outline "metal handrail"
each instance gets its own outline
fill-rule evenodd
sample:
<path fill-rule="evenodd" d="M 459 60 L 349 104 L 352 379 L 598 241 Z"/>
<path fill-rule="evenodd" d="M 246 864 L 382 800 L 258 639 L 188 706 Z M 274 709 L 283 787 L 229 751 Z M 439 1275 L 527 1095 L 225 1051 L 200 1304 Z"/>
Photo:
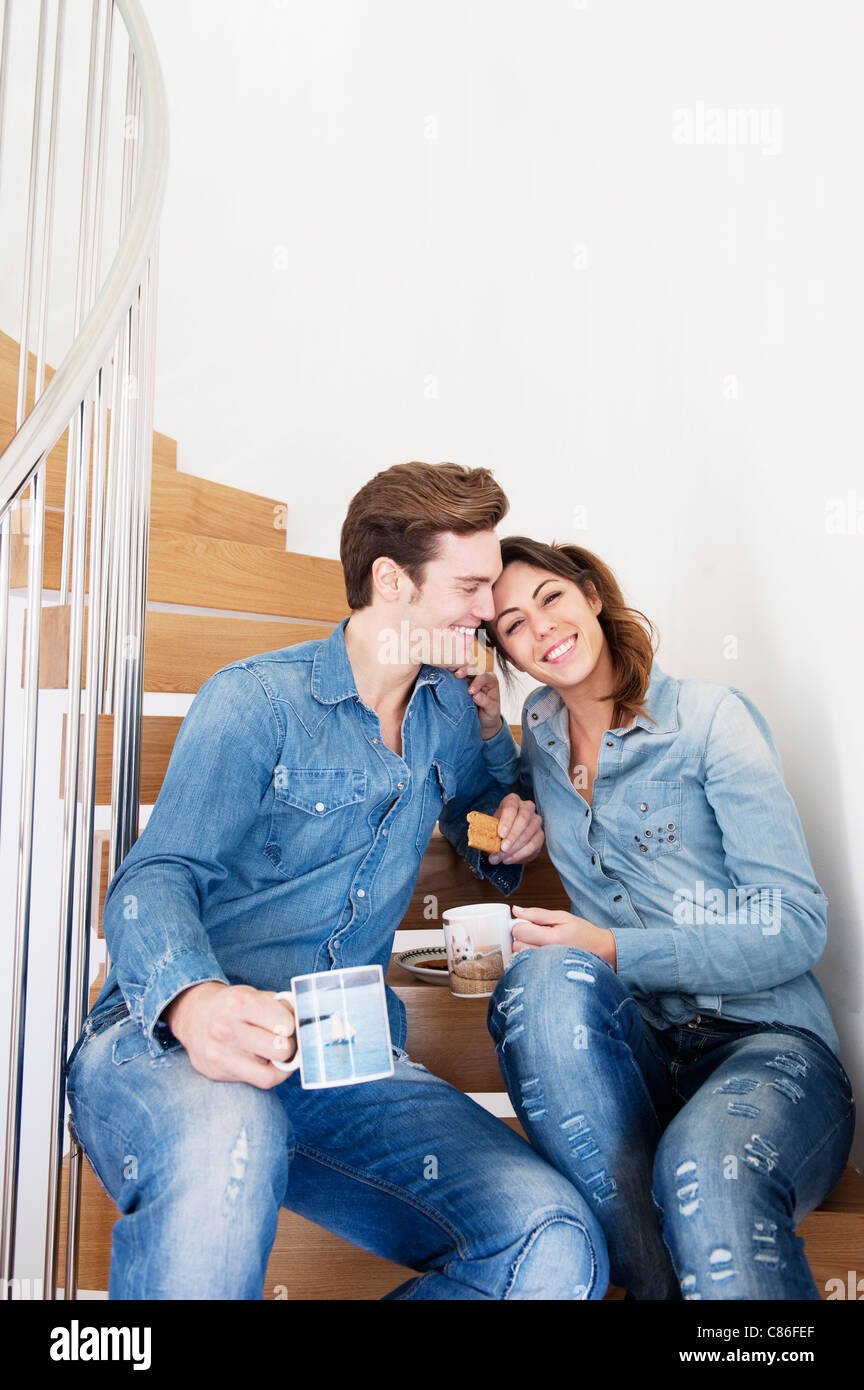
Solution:
<path fill-rule="evenodd" d="M 41 0 L 24 263 L 16 433 L 0 457 L 0 825 L 2 829 L 11 530 L 22 493 L 30 487 L 31 516 L 27 587 L 27 627 L 13 985 L 0 1258 L 0 1298 L 12 1297 L 20 1145 L 33 843 L 47 456 L 68 425 L 60 604 L 70 603 L 70 619 L 63 841 L 51 1095 L 52 1132 L 46 1205 L 44 1297 L 56 1298 L 62 1151 L 66 1103 L 65 1066 L 70 1027 L 77 1037 L 87 1010 L 98 714 L 115 712 L 109 868 L 111 875 L 137 836 L 151 470 L 155 294 L 159 223 L 167 173 L 167 115 L 163 82 L 151 35 L 138 0 L 92 0 L 92 9 L 73 343 L 45 388 L 45 336 L 53 222 L 55 154 L 66 0 L 58 0 L 38 310 L 38 341 L 34 406 L 26 413 L 33 254 L 49 0 Z M 99 288 L 114 11 L 122 18 L 129 43 L 122 168 L 119 247 Z M 76 1297 L 81 1151 L 73 1134 L 69 1157 L 65 1297 Z M 3 122 L 11 0 L 5 0 L 0 61 L 0 170 L 3 151 Z M 91 463 L 86 710 L 82 717 L 86 544 Z M 100 83 L 97 78 L 99 27 L 103 34 Z"/>
<path fill-rule="evenodd" d="M 0 457 L 0 520 L 28 484 L 39 463 L 66 428 L 82 396 L 82 390 L 92 381 L 115 341 L 122 315 L 140 284 L 159 224 L 167 174 L 167 104 L 163 79 L 152 37 L 138 0 L 113 0 L 129 35 L 142 92 L 143 137 L 135 198 L 120 246 L 99 293 L 68 354 Z"/>

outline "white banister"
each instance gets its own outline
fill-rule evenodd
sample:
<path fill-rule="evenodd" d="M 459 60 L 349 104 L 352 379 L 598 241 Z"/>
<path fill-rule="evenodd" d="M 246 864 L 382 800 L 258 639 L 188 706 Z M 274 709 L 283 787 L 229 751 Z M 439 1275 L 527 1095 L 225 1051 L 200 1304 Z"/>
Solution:
<path fill-rule="evenodd" d="M 137 837 L 142 689 L 151 473 L 158 231 L 167 169 L 167 123 L 164 87 L 153 41 L 138 0 L 92 0 L 86 97 L 82 91 L 83 154 L 75 285 L 61 302 L 71 306 L 72 339 L 49 383 L 45 384 L 46 330 L 52 281 L 52 253 L 59 100 L 64 77 L 66 0 L 41 0 L 33 82 L 33 121 L 26 201 L 16 431 L 0 458 L 0 835 L 16 824 L 18 845 L 12 995 L 0 1247 L 0 1293 L 9 1298 L 14 1275 L 28 972 L 39 705 L 39 674 L 48 456 L 68 427 L 59 602 L 70 604 L 62 850 L 57 937 L 55 1025 L 50 1076 L 51 1140 L 45 1211 L 44 1297 L 56 1298 L 60 1192 L 65 1107 L 65 1059 L 87 1013 L 98 714 L 114 713 L 110 870 L 112 874 Z M 23 526 L 28 550 L 23 712 L 19 729 L 11 730 L 6 676 L 18 666 L 8 656 L 12 546 Z M 16 50 L 12 0 L 5 1 L 0 57 L 0 193 L 3 197 L 5 120 L 11 62 L 18 80 L 29 58 Z M 70 1151 L 65 1298 L 75 1297 L 81 1154 L 73 1138 Z M 118 240 L 111 264 L 102 278 L 106 174 L 111 159 L 121 165 Z M 129 44 L 122 129 L 111 119 L 113 48 L 122 38 L 121 24 Z M 27 409 L 34 271 L 38 265 L 36 368 L 32 405 Z M 20 786 L 4 785 L 4 750 L 22 749 Z M 43 110 L 53 31 L 53 65 L 47 140 L 43 131 Z M 86 664 L 86 696 L 80 677 Z"/>

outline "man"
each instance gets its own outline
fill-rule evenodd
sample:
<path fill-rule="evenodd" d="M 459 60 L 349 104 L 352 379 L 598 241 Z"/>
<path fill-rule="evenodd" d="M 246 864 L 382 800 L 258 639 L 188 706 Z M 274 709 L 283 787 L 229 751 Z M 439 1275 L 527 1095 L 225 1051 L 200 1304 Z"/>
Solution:
<path fill-rule="evenodd" d="M 411 463 L 380 472 L 351 502 L 340 546 L 350 614 L 328 637 L 229 664 L 203 684 L 181 727 L 162 789 L 148 824 L 110 883 L 102 920 L 113 966 L 68 1063 L 68 1091 L 74 1131 L 121 1216 L 113 1229 L 111 1298 L 260 1298 L 281 1204 L 370 1250 L 422 1272 L 387 1296 L 400 1299 L 603 1298 L 609 1270 L 599 1226 L 575 1189 L 507 1126 L 407 1056 L 404 1005 L 388 990 L 395 1074 L 360 1085 L 308 1091 L 271 1064 L 294 1056 L 293 1014 L 275 995 L 296 975 L 353 965 L 387 963 L 436 819 L 452 842 L 505 893 L 512 892 L 544 837 L 533 805 L 510 793 L 518 754 L 506 724 L 482 729 L 464 679 L 478 625 L 493 614 L 492 587 L 502 568 L 494 527 L 507 512 L 507 500 L 488 470 Z M 465 815 L 472 808 L 500 815 L 503 854 L 486 858 L 467 847 Z M 477 704 L 485 726 L 482 683 L 476 682 Z M 440 665 L 417 659 L 425 647 Z"/>

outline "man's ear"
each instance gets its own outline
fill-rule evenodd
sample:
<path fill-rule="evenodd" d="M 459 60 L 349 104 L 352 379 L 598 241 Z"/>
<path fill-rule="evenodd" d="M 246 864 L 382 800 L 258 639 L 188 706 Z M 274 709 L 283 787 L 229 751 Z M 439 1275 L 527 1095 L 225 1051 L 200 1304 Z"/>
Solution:
<path fill-rule="evenodd" d="M 407 581 L 407 577 L 399 565 L 389 557 L 382 556 L 375 559 L 371 567 L 371 579 L 373 591 L 379 595 L 385 602 L 395 602 L 404 594 Z"/>

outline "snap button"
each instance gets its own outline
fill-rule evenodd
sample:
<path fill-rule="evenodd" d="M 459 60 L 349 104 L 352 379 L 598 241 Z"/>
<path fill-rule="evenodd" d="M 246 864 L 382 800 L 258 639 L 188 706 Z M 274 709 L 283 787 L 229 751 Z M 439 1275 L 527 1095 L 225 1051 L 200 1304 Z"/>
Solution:
<path fill-rule="evenodd" d="M 316 811 L 321 812 L 325 811 L 325 804 L 319 801 L 315 807 Z"/>
<path fill-rule="evenodd" d="M 701 1022 L 701 1015 L 697 1015 L 694 1019 L 688 1022 L 687 1026 L 690 1028 L 694 1028 L 698 1027 Z"/>
<path fill-rule="evenodd" d="M 397 789 L 401 790 L 404 789 L 404 783 L 401 781 L 397 783 Z"/>
<path fill-rule="evenodd" d="M 388 832 L 386 827 L 383 827 L 381 832 L 383 836 L 386 836 Z"/>
<path fill-rule="evenodd" d="M 365 898 L 365 890 L 358 888 L 355 895 L 359 898 Z"/>
<path fill-rule="evenodd" d="M 676 838 L 675 834 L 670 833 L 667 838 L 669 842 L 673 842 L 677 839 Z"/>
<path fill-rule="evenodd" d="M 614 745 L 614 741 L 610 739 L 606 739 L 606 746 L 611 747 L 615 746 Z"/>
<path fill-rule="evenodd" d="M 531 715 L 532 720 L 537 720 L 538 716 L 536 712 L 532 712 Z"/>
<path fill-rule="evenodd" d="M 591 815 L 590 814 L 590 808 L 587 808 L 585 814 L 587 816 Z"/>
<path fill-rule="evenodd" d="M 640 810 L 643 812 L 647 812 L 649 808 L 646 803 L 642 802 L 640 805 Z"/>
<path fill-rule="evenodd" d="M 643 844 L 640 843 L 640 851 L 645 852 L 647 852 L 648 848 L 647 845 Z"/>
<path fill-rule="evenodd" d="M 591 859 L 591 861 L 592 865 L 596 864 L 596 855 L 592 854 Z"/>
<path fill-rule="evenodd" d="M 650 838 L 653 836 L 653 832 L 649 829 L 644 830 L 644 834 L 646 838 Z"/>
<path fill-rule="evenodd" d="M 618 902 L 622 900 L 622 895 L 619 894 L 614 896 L 613 901 L 614 902 Z"/>
<path fill-rule="evenodd" d="M 377 737 L 373 737 L 372 742 L 372 743 L 376 745 L 379 744 L 379 740 Z"/>
<path fill-rule="evenodd" d="M 666 824 L 666 829 L 670 831 L 674 831 L 676 827 L 674 822 L 670 822 Z"/>

